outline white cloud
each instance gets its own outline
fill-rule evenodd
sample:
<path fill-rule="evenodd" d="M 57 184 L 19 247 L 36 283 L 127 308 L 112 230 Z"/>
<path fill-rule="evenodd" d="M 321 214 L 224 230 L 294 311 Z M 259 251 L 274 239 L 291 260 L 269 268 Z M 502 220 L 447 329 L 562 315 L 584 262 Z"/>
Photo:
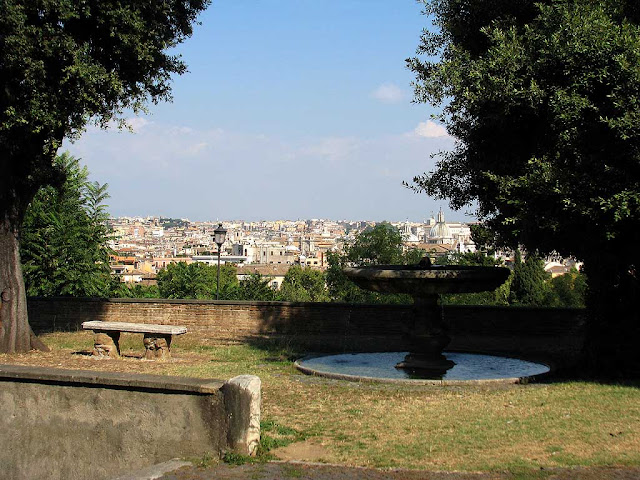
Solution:
<path fill-rule="evenodd" d="M 132 118 L 127 118 L 125 121 L 127 125 L 132 131 L 136 132 L 141 130 L 142 128 L 151 123 L 146 119 L 142 117 L 130 117 Z"/>
<path fill-rule="evenodd" d="M 169 129 L 169 133 L 172 135 L 188 135 L 194 132 L 192 128 L 184 126 L 176 126 Z"/>
<path fill-rule="evenodd" d="M 410 134 L 426 138 L 431 138 L 444 137 L 449 136 L 444 126 L 441 125 L 429 120 L 425 122 L 420 122 L 416 128 Z"/>
<path fill-rule="evenodd" d="M 149 121 L 136 136 L 124 131 L 107 130 L 86 134 L 77 142 L 66 146 L 87 165 L 93 178 L 110 186 L 110 208 L 112 214 L 157 214 L 207 219 L 226 216 L 239 218 L 272 217 L 318 217 L 386 219 L 403 218 L 409 215 L 419 218 L 438 208 L 427 196 L 419 197 L 401 185 L 418 174 L 433 169 L 430 153 L 449 146 L 452 138 L 445 136 L 425 140 L 417 131 L 406 134 L 367 137 L 345 136 L 315 136 L 292 138 L 216 128 L 185 127 Z M 211 199 L 214 187 L 216 191 L 216 200 Z"/>
<path fill-rule="evenodd" d="M 384 83 L 376 88 L 371 94 L 372 97 L 384 103 L 397 103 L 402 102 L 405 98 L 405 92 L 401 88 L 396 85 L 392 83 Z"/>
<path fill-rule="evenodd" d="M 316 143 L 302 147 L 299 152 L 303 155 L 314 157 L 332 162 L 336 162 L 348 159 L 353 156 L 358 147 L 358 142 L 355 138 L 339 137 L 329 137 L 320 140 Z"/>
<path fill-rule="evenodd" d="M 207 148 L 210 145 L 206 142 L 200 142 L 198 143 L 187 147 L 185 151 L 189 154 L 192 155 L 196 155 Z"/>

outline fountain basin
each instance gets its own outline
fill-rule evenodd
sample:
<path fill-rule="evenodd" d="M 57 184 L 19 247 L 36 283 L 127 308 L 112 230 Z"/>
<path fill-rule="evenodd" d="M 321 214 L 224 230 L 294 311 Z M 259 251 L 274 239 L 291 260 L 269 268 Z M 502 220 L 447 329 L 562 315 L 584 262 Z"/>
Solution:
<path fill-rule="evenodd" d="M 448 385 L 483 383 L 526 383 L 551 371 L 548 365 L 513 358 L 471 353 L 443 352 L 446 359 L 456 365 L 445 372 L 437 374 L 420 370 L 415 371 L 396 368 L 397 363 L 402 361 L 408 352 L 381 352 L 379 353 L 353 353 L 306 357 L 295 362 L 296 368 L 306 374 L 351 381 L 364 381 L 388 383 L 398 383 Z"/>
<path fill-rule="evenodd" d="M 504 267 L 462 266 L 453 265 L 424 267 L 417 265 L 380 265 L 367 267 L 346 267 L 342 270 L 348 278 L 362 288 L 382 293 L 402 293 L 409 294 L 415 297 L 424 297 L 446 293 L 472 293 L 493 290 L 505 282 L 509 275 L 509 269 Z"/>

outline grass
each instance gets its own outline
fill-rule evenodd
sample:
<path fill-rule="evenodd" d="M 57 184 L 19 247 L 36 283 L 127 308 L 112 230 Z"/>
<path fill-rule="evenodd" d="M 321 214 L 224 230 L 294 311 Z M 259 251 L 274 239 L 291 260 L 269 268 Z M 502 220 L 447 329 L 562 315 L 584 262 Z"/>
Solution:
<path fill-rule="evenodd" d="M 144 362 L 139 359 L 142 349 L 140 336 L 123 337 L 121 344 L 124 356 L 121 360 L 99 361 L 73 352 L 90 349 L 92 341 L 90 332 L 45 334 L 42 338 L 53 352 L 16 355 L 0 355 L 0 362 L 55 366 L 59 368 L 85 368 L 226 379 L 240 374 L 251 373 L 261 377 L 263 390 L 262 453 L 268 459 L 279 447 L 305 441 L 323 445 L 331 453 L 330 462 L 361 466 L 469 471 L 509 471 L 517 478 L 546 478 L 543 469 L 557 467 L 590 466 L 640 466 L 640 390 L 637 385 L 609 385 L 586 382 L 575 382 L 485 387 L 481 386 L 445 387 L 350 383 L 301 375 L 293 366 L 291 359 L 300 353 L 290 346 L 283 348 L 264 345 L 216 345 L 206 339 L 197 340 L 189 335 L 177 339 L 172 349 L 174 358 L 168 362 Z M 243 461 L 229 457 L 230 462 Z"/>

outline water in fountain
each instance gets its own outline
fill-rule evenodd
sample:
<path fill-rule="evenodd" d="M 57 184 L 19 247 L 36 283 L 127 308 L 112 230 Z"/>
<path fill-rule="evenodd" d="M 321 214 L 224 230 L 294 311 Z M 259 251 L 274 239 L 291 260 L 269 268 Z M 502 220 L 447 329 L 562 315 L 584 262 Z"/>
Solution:
<path fill-rule="evenodd" d="M 383 379 L 389 379 L 398 381 L 407 380 L 431 380 L 451 382 L 474 380 L 498 380 L 508 382 L 518 382 L 549 372 L 549 367 L 542 364 L 511 358 L 479 354 L 445 352 L 446 359 L 452 362 L 453 366 L 444 372 L 435 373 L 431 370 L 399 368 L 395 365 L 402 363 L 407 352 L 381 352 L 377 353 L 353 353 L 312 357 L 297 361 L 298 368 L 305 372 L 323 376 L 357 380 L 368 379 L 378 380 Z"/>

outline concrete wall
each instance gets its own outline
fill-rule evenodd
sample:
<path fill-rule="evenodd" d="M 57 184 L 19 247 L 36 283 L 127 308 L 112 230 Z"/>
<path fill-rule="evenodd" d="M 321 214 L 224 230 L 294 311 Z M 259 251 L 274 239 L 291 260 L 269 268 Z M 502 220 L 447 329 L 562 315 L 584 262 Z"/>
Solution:
<path fill-rule="evenodd" d="M 13 480 L 43 478 L 50 479 L 112 479 L 122 474 L 177 457 L 201 457 L 207 453 L 217 456 L 223 451 L 231 449 L 246 454 L 256 447 L 259 427 L 260 387 L 258 377 L 242 376 L 227 382 L 189 378 L 0 365 L 0 478 Z"/>
<path fill-rule="evenodd" d="M 65 298 L 51 299 L 31 298 L 28 303 L 30 322 L 36 333 L 57 330 L 77 330 L 83 321 L 93 320 L 153 323 L 188 326 L 190 334 L 203 335 L 215 341 L 224 343 L 245 342 L 264 337 L 292 340 L 310 351 L 400 351 L 404 349 L 403 324 L 411 315 L 411 305 L 365 305 L 333 303 L 241 302 L 193 300 L 127 299 L 81 299 Z M 546 361 L 559 367 L 576 362 L 583 342 L 584 311 L 576 309 L 551 309 L 507 307 L 445 306 L 445 319 L 449 323 L 453 338 L 451 349 L 499 353 Z"/>

